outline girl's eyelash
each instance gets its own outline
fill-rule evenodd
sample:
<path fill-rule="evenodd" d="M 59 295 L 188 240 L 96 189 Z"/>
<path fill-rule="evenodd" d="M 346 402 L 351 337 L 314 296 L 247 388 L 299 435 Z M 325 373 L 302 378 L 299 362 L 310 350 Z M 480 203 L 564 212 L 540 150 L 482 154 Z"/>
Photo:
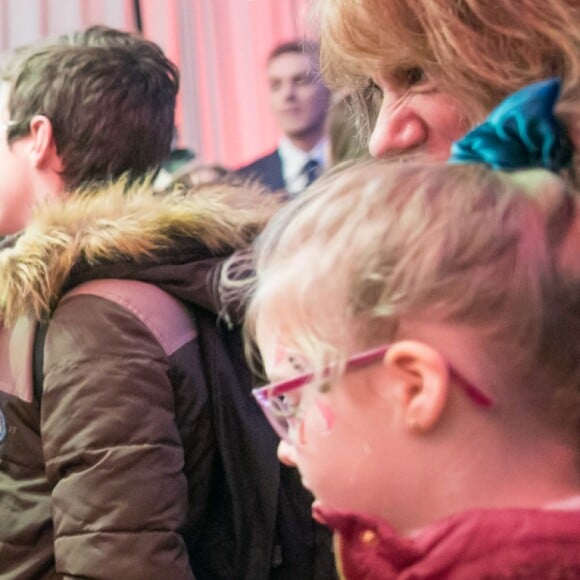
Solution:
<path fill-rule="evenodd" d="M 277 415 L 282 417 L 291 418 L 296 417 L 300 412 L 300 403 L 295 403 L 288 399 L 282 398 L 278 399 L 274 399 L 272 402 L 273 412 Z"/>

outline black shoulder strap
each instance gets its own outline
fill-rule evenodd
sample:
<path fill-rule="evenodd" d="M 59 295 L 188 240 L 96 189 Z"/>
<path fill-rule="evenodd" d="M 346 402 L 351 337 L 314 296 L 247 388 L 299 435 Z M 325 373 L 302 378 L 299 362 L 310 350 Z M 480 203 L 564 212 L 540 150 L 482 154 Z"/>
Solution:
<path fill-rule="evenodd" d="M 43 322 L 38 324 L 35 331 L 33 351 L 33 361 L 32 370 L 33 388 L 34 400 L 40 403 L 43 389 L 43 374 L 44 352 L 44 347 L 48 326 L 48 322 Z"/>

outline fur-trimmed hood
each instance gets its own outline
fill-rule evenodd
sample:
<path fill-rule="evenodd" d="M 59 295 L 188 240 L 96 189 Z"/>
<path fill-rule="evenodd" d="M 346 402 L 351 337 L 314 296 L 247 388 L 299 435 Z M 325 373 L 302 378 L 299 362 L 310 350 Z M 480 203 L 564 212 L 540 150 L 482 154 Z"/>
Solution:
<path fill-rule="evenodd" d="M 248 246 L 277 206 L 278 201 L 255 190 L 228 186 L 211 186 L 192 192 L 180 192 L 164 195 L 155 194 L 148 185 L 129 189 L 122 181 L 105 188 L 73 193 L 58 201 L 48 203 L 38 208 L 24 232 L 4 242 L 0 255 L 0 316 L 6 325 L 11 325 L 19 316 L 31 314 L 39 320 L 46 319 L 67 289 L 85 280 L 99 278 L 128 278 L 152 282 L 180 298 L 211 308 L 216 303 L 206 278 L 229 253 Z"/>

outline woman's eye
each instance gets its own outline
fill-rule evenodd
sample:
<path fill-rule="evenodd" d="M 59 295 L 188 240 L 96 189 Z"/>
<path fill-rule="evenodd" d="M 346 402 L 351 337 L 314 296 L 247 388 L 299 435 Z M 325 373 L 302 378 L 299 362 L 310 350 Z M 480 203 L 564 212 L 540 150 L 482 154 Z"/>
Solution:
<path fill-rule="evenodd" d="M 422 84 L 428 81 L 428 77 L 424 70 L 420 67 L 413 67 L 405 70 L 405 83 L 408 87 L 412 87 L 419 84 Z"/>

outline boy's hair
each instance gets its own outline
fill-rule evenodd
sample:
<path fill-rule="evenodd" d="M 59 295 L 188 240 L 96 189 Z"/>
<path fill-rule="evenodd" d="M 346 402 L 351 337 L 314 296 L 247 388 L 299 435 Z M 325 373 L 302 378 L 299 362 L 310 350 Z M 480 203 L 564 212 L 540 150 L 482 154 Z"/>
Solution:
<path fill-rule="evenodd" d="M 496 0 L 492 1 L 470 0 L 367 0 L 356 2 L 349 0 L 316 0 L 312 13 L 320 30 L 322 70 L 330 83 L 340 86 L 359 87 L 367 82 L 371 71 L 400 79 L 420 67 L 436 81 L 440 90 L 455 96 L 465 107 L 472 123 L 480 122 L 491 109 L 512 92 L 530 83 L 556 76 L 563 80 L 563 103 L 572 98 L 576 104 L 580 96 L 580 5 L 576 0 Z"/>
<path fill-rule="evenodd" d="M 137 45 L 145 41 L 139 34 L 121 30 L 102 25 L 93 25 L 88 28 L 59 36 L 54 44 L 60 44 L 74 46 L 99 46 L 110 47 L 114 46 L 125 47 L 129 47 Z"/>
<path fill-rule="evenodd" d="M 580 365 L 580 222 L 578 204 L 562 179 L 540 170 L 507 174 L 493 171 L 482 165 L 430 165 L 398 164 L 374 161 L 321 179 L 309 192 L 287 205 L 267 226 L 257 250 L 257 285 L 247 313 L 250 337 L 258 318 L 280 331 L 285 344 L 310 357 L 316 369 L 344 363 L 344 350 L 376 347 L 398 338 L 403 321 L 428 321 L 455 325 L 474 331 L 483 356 L 498 369 L 488 378 L 491 392 L 526 406 L 545 423 L 568 434 L 579 425 Z M 270 308 L 283 303 L 285 308 Z"/>
<path fill-rule="evenodd" d="M 306 55 L 318 64 L 319 52 L 319 46 L 317 42 L 307 39 L 302 40 L 294 40 L 282 43 L 275 46 L 268 55 L 267 62 L 269 63 L 278 57 L 285 54 L 295 54 Z"/>
<path fill-rule="evenodd" d="M 174 115 L 179 79 L 177 68 L 165 56 L 157 45 L 136 36 L 115 31 L 105 35 L 107 29 L 80 34 L 73 44 L 63 39 L 54 44 L 18 52 L 3 70 L 2 80 L 10 83 L 9 113 L 12 123 L 7 132 L 9 143 L 29 134 L 30 121 L 36 115 L 44 115 L 51 121 L 56 148 L 63 165 L 62 177 L 68 190 L 89 182 L 109 180 L 127 172 L 129 179 L 135 179 L 158 166 L 169 153 L 174 130 Z"/>

